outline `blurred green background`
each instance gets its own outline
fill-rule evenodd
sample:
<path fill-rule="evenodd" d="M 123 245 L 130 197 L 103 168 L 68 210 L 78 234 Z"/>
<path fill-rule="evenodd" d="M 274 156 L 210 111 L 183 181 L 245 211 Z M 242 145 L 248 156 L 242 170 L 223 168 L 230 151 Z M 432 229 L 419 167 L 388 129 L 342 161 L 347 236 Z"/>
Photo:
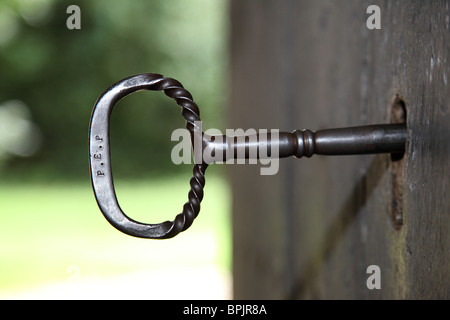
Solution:
<path fill-rule="evenodd" d="M 171 240 L 155 241 L 130 238 L 113 229 L 102 216 L 96 205 L 89 181 L 88 154 L 88 127 L 93 105 L 100 94 L 114 82 L 131 75 L 146 72 L 155 72 L 177 79 L 190 91 L 200 108 L 205 127 L 223 130 L 227 95 L 227 73 L 228 9 L 226 0 L 153 0 L 115 1 L 7 0 L 0 2 L 0 298 L 31 297 L 54 298 L 190 298 L 204 294 L 202 284 L 217 292 L 217 297 L 230 297 L 231 241 L 229 216 L 230 195 L 222 166 L 211 166 L 208 173 L 202 210 L 194 225 L 186 232 Z M 162 93 L 140 92 L 124 99 L 117 104 L 111 118 L 112 161 L 117 194 L 122 207 L 132 218 L 151 223 L 174 218 L 186 200 L 192 170 L 191 165 L 174 165 L 169 157 L 176 142 L 169 141 L 172 131 L 185 125 L 179 107 Z M 65 24 L 71 13 L 66 12 L 69 5 L 78 5 L 81 11 L 81 30 L 69 30 Z M 177 291 L 165 291 L 171 280 L 180 287 Z M 145 285 L 160 287 L 159 291 L 145 290 Z"/>

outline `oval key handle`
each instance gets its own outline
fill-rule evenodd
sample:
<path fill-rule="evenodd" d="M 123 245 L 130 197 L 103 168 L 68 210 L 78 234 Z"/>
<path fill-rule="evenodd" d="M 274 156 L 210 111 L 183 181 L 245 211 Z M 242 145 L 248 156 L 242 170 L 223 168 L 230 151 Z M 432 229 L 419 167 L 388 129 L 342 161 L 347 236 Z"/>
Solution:
<path fill-rule="evenodd" d="M 167 96 L 175 100 L 182 109 L 182 114 L 186 121 L 186 126 L 192 137 L 196 128 L 194 121 L 200 121 L 199 110 L 191 95 L 177 80 L 157 74 L 147 73 L 129 77 L 117 82 L 107 89 L 99 98 L 95 104 L 91 117 L 89 134 L 90 170 L 92 184 L 97 203 L 104 216 L 114 227 L 128 235 L 144 238 L 162 239 L 170 238 L 187 229 L 192 223 L 200 211 L 200 203 L 203 197 L 203 190 L 205 183 L 204 174 L 207 167 L 206 163 L 194 164 L 193 175 L 190 181 L 190 190 L 188 194 L 188 200 L 183 207 L 182 213 L 178 214 L 173 221 L 167 221 L 156 224 L 141 223 L 130 218 L 123 212 L 118 203 L 114 187 L 111 165 L 109 125 L 111 112 L 115 104 L 122 98 L 136 91 L 143 90 L 163 91 Z"/>

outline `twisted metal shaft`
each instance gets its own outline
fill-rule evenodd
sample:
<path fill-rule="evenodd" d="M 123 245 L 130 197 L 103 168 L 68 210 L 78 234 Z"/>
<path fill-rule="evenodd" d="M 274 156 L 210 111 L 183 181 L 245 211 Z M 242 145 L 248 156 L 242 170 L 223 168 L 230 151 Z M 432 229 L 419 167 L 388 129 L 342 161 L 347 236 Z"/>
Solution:
<path fill-rule="evenodd" d="M 178 105 L 182 108 L 182 114 L 186 121 L 186 129 L 190 132 L 193 137 L 196 126 L 195 122 L 200 120 L 200 111 L 193 99 L 191 94 L 184 88 L 180 82 L 172 78 L 168 78 L 158 74 L 146 74 L 145 76 L 156 80 L 152 80 L 153 84 L 146 88 L 150 90 L 162 91 L 169 97 L 175 100 Z M 182 213 L 178 214 L 175 218 L 169 231 L 162 238 L 169 238 L 174 236 L 190 227 L 194 220 L 198 216 L 200 209 L 200 204 L 204 195 L 203 191 L 205 183 L 204 175 L 208 165 L 205 163 L 200 164 L 195 164 L 193 170 L 193 176 L 190 181 L 190 190 L 188 194 L 188 201 L 184 204 Z"/>

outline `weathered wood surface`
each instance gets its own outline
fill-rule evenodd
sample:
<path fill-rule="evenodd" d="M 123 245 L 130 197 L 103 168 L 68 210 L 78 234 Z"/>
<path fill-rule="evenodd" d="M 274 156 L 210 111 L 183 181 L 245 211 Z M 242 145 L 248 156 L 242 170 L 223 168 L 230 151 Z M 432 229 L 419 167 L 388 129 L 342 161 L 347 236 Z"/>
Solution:
<path fill-rule="evenodd" d="M 402 160 L 392 162 L 389 155 L 326 157 L 315 156 L 310 159 L 281 159 L 278 175 L 260 176 L 259 165 L 228 165 L 233 189 L 234 265 L 234 298 L 257 299 L 345 299 L 402 299 L 450 299 L 450 205 L 449 201 L 450 109 L 450 81 L 449 1 L 231 1 L 231 69 L 230 128 L 278 128 L 284 131 L 307 128 L 314 130 L 335 127 L 391 122 L 393 98 L 398 95 L 406 101 L 408 134 L 407 152 Z M 373 3 L 381 8 L 381 30 L 368 30 L 366 8 Z M 381 272 L 381 289 L 368 290 L 366 268 L 371 265 L 379 265 Z M 396 228 L 391 216 L 403 214 L 403 226 Z"/>

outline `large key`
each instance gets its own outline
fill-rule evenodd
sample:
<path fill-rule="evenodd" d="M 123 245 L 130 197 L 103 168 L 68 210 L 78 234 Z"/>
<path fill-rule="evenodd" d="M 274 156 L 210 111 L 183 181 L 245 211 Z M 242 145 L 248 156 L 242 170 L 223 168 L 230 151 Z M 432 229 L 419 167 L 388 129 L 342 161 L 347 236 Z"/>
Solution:
<path fill-rule="evenodd" d="M 204 174 L 208 166 L 214 162 L 240 158 L 248 159 L 266 157 L 270 158 L 301 157 L 310 157 L 314 154 L 325 155 L 348 155 L 381 153 L 402 154 L 405 150 L 407 135 L 406 124 L 384 124 L 321 130 L 315 132 L 308 130 L 296 130 L 292 132 L 278 132 L 265 135 L 257 134 L 243 137 L 209 136 L 200 131 L 200 112 L 191 95 L 177 80 L 152 73 L 147 73 L 128 77 L 112 85 L 98 99 L 94 107 L 91 118 L 89 136 L 90 164 L 91 180 L 98 206 L 105 217 L 115 228 L 131 236 L 157 239 L 170 238 L 187 229 L 199 214 L 205 182 Z M 110 115 L 115 104 L 122 98 L 139 90 L 147 90 L 162 91 L 182 108 L 182 114 L 186 122 L 186 128 L 190 133 L 192 143 L 200 138 L 200 158 L 196 157 L 188 195 L 188 201 L 184 204 L 182 212 L 176 216 L 174 220 L 155 224 L 141 223 L 130 218 L 120 209 L 114 188 L 110 155 L 109 130 Z M 214 155 L 209 157 L 202 156 L 207 149 L 207 154 Z"/>

